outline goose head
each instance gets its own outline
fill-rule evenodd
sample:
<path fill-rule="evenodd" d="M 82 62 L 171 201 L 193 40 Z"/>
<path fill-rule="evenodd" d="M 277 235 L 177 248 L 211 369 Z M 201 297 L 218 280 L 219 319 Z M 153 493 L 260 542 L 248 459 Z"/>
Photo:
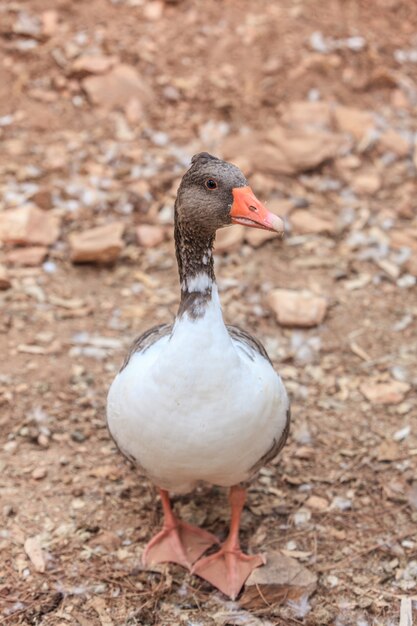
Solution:
<path fill-rule="evenodd" d="M 182 179 L 178 192 L 176 204 L 176 220 L 180 227 L 192 226 L 192 230 L 207 236 L 213 235 L 217 229 L 234 224 L 240 224 L 250 227 L 274 231 L 283 237 L 284 231 L 284 224 L 282 219 L 268 210 L 256 197 L 242 172 L 237 166 L 212 156 L 205 152 L 193 156 L 191 166 Z"/>

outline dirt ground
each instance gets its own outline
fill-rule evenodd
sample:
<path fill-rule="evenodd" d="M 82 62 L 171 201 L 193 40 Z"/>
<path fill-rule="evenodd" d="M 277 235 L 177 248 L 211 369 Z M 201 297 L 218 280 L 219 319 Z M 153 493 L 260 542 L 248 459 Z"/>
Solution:
<path fill-rule="evenodd" d="M 417 388 L 417 195 L 416 190 L 417 4 L 406 0 L 272 1 L 132 0 L 56 0 L 3 0 L 0 5 L 0 220 L 24 206 L 37 206 L 52 232 L 47 242 L 29 225 L 19 240 L 1 243 L 0 392 L 0 624 L 41 626 L 228 625 L 410 625 L 417 616 Z M 291 395 L 293 419 L 291 438 L 279 458 L 252 482 L 242 524 L 242 544 L 251 551 L 280 552 L 318 578 L 309 590 L 300 591 L 292 580 L 281 596 L 270 581 L 255 601 L 244 594 L 234 604 L 199 579 L 172 565 L 145 572 L 139 562 L 144 545 L 161 523 L 160 505 L 152 486 L 120 456 L 104 426 L 106 393 L 132 339 L 152 324 L 173 319 L 179 298 L 172 234 L 172 209 L 179 178 L 199 149 L 226 156 L 242 166 L 258 196 L 288 219 L 286 240 L 256 241 L 238 230 L 235 240 L 224 240 L 215 259 L 225 318 L 250 330 L 264 342 Z M 71 263 L 71 235 L 115 221 L 124 225 L 123 243 L 114 265 Z M 278 324 L 269 293 L 278 288 L 305 290 L 324 297 L 327 308 L 324 321 L 309 328 Z M 224 538 L 229 516 L 225 490 L 207 487 L 173 500 L 180 515 Z M 141 246 L 135 229 L 149 223 L 162 241 Z M 24 246 L 44 246 L 42 261 L 22 261 Z M 134 68 L 126 83 L 111 73 L 123 66 Z M 278 156 L 276 125 L 285 129 Z"/>

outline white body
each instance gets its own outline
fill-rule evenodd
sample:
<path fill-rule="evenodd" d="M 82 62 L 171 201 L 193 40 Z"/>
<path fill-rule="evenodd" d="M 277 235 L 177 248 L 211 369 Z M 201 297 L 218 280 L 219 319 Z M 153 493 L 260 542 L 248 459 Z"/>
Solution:
<path fill-rule="evenodd" d="M 268 361 L 257 352 L 231 338 L 224 324 L 215 284 L 213 287 L 213 296 L 203 317 L 193 321 L 185 314 L 176 322 L 171 336 L 162 337 L 145 351 L 133 354 L 127 366 L 115 378 L 109 392 L 107 413 L 109 430 L 122 451 L 135 459 L 154 483 L 160 487 L 179 492 L 189 491 L 198 480 L 224 486 L 231 486 L 249 478 L 252 468 L 280 437 L 285 427 L 289 402 L 283 384 Z"/>

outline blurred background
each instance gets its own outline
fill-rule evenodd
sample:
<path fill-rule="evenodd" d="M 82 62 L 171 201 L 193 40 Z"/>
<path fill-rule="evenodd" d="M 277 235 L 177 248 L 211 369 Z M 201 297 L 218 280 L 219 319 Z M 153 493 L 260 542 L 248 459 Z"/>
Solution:
<path fill-rule="evenodd" d="M 417 4 L 403 0 L 255 1 L 144 0 L 3 0 L 0 5 L 0 349 L 0 501 L 0 624 L 146 625 L 151 624 L 398 624 L 401 603 L 411 615 L 411 600 L 417 592 L 416 375 L 417 258 L 416 127 L 417 81 Z M 244 545 L 279 559 L 284 578 L 268 571 L 259 592 L 248 586 L 238 604 L 230 605 L 207 584 L 172 566 L 167 573 L 141 571 L 139 555 L 161 517 L 153 490 L 116 452 L 105 429 L 104 410 L 107 389 L 132 339 L 152 324 L 172 320 L 179 299 L 172 231 L 175 189 L 193 154 L 203 149 L 240 165 L 258 197 L 287 220 L 287 238 L 282 242 L 261 231 L 236 227 L 220 232 L 216 245 L 216 268 L 226 320 L 249 329 L 264 342 L 292 397 L 294 419 L 290 441 L 276 464 L 264 469 L 251 485 L 242 534 Z M 181 515 L 221 535 L 226 529 L 229 515 L 224 492 L 207 488 L 175 501 Z"/>

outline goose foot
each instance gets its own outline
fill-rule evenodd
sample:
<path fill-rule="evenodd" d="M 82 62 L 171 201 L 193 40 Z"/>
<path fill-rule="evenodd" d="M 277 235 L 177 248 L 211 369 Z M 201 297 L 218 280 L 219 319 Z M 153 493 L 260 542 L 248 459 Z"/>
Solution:
<path fill-rule="evenodd" d="M 194 562 L 210 547 L 214 544 L 219 542 L 215 536 L 208 532 L 176 518 L 172 510 L 169 499 L 168 494 L 165 490 L 160 490 L 161 497 L 164 513 L 164 520 L 163 529 L 153 537 L 147 545 L 143 554 L 142 559 L 144 566 L 154 565 L 158 563 L 171 562 L 179 564 L 190 570 Z"/>
<path fill-rule="evenodd" d="M 266 562 L 265 557 L 261 555 L 246 555 L 240 549 L 238 537 L 241 516 L 246 496 L 245 490 L 238 485 L 231 488 L 229 499 L 231 504 L 231 520 L 229 536 L 223 544 L 218 552 L 210 556 L 201 559 L 196 562 L 191 571 L 206 580 L 233 600 L 237 597 L 246 580 L 252 571 Z"/>

